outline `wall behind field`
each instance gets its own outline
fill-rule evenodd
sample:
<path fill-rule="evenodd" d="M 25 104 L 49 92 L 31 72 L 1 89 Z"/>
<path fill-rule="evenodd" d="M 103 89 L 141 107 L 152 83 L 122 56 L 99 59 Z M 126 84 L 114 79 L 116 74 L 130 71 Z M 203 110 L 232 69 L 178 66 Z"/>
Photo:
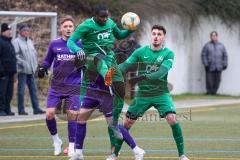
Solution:
<path fill-rule="evenodd" d="M 161 24 L 165 26 L 167 30 L 167 35 L 166 46 L 173 50 L 175 54 L 175 60 L 173 68 L 169 74 L 169 82 L 174 85 L 173 94 L 190 93 L 205 93 L 205 72 L 201 60 L 201 50 L 205 43 L 209 41 L 209 33 L 215 29 L 219 34 L 219 41 L 223 43 L 227 49 L 229 62 L 227 70 L 222 73 L 222 81 L 219 88 L 218 92 L 219 94 L 234 95 L 240 95 L 240 70 L 238 66 L 240 62 L 240 36 L 239 25 L 232 25 L 231 28 L 224 23 L 216 16 L 202 17 L 200 15 L 198 23 L 192 26 L 187 18 L 184 18 L 177 15 L 167 15 L 160 18 L 162 19 L 143 20 L 142 23 L 144 30 L 140 32 L 139 41 L 141 45 L 149 44 L 150 40 L 150 34 L 151 26 L 155 24 Z"/>

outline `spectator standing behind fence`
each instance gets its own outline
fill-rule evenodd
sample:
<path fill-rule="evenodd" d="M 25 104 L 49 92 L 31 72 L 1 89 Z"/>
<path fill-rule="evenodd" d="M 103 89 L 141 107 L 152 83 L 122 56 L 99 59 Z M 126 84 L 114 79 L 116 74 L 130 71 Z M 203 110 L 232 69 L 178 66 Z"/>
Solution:
<path fill-rule="evenodd" d="M 206 86 L 207 94 L 214 95 L 216 95 L 218 89 L 220 84 L 221 79 L 221 75 L 222 71 L 226 69 L 228 64 L 228 59 L 227 52 L 224 45 L 218 41 L 218 34 L 216 31 L 212 31 L 210 34 L 210 39 L 212 40 L 205 44 L 202 51 L 202 61 L 205 68 L 206 74 Z"/>
<path fill-rule="evenodd" d="M 1 26 L 0 46 L 0 116 L 13 115 L 15 114 L 11 111 L 11 109 L 10 104 L 12 99 L 13 93 L 14 77 L 15 72 L 16 74 L 16 57 L 15 53 L 14 48 L 11 42 L 12 36 L 11 28 L 8 24 L 4 23 Z"/>
<path fill-rule="evenodd" d="M 27 84 L 29 91 L 32 104 L 33 112 L 35 114 L 42 114 L 46 112 L 42 110 L 39 107 L 39 103 L 37 95 L 37 89 L 34 75 L 37 68 L 37 53 L 34 46 L 32 41 L 29 37 L 30 27 L 26 24 L 21 24 L 19 28 L 19 35 L 13 42 L 13 44 L 15 49 L 17 61 L 18 82 L 18 91 L 17 95 L 18 105 L 18 111 L 19 115 L 27 115 L 29 114 L 25 111 L 24 102 L 24 96 L 25 88 L 26 84 Z"/>

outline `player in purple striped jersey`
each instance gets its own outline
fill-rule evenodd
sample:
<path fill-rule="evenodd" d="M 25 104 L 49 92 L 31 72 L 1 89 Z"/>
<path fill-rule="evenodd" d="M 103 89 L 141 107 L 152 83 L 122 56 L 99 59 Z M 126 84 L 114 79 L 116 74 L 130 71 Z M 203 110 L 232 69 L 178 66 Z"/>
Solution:
<path fill-rule="evenodd" d="M 55 117 L 56 108 L 60 106 L 64 99 L 64 106 L 67 111 L 68 112 L 72 110 L 78 110 L 80 106 L 79 98 L 80 92 L 80 87 L 81 77 L 79 72 L 77 68 L 75 67 L 74 62 L 75 54 L 71 53 L 67 46 L 67 41 L 70 36 L 73 32 L 75 27 L 74 24 L 74 20 L 70 16 L 66 16 L 60 23 L 60 30 L 62 35 L 61 38 L 56 39 L 52 41 L 49 45 L 46 57 L 45 58 L 38 71 L 38 77 L 42 78 L 47 75 L 47 69 L 51 67 L 53 62 L 53 72 L 50 87 L 48 91 L 48 97 L 46 103 L 46 124 L 51 135 L 52 135 L 54 150 L 54 155 L 59 155 L 61 152 L 62 140 L 58 137 L 57 126 L 56 122 Z M 76 126 L 76 120 L 68 120 L 68 129 L 69 147 L 68 156 L 71 156 L 72 153 L 74 153 L 74 146 Z M 83 47 L 79 41 L 78 46 Z"/>

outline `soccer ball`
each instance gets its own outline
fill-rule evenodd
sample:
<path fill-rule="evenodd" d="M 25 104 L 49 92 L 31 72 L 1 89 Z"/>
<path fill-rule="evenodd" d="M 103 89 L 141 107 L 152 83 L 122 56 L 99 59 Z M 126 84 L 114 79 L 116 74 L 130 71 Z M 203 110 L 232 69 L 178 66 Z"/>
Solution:
<path fill-rule="evenodd" d="M 135 13 L 131 12 L 128 12 L 124 14 L 121 19 L 121 23 L 123 28 L 125 29 L 132 30 L 136 30 L 138 25 L 140 24 L 140 20 L 139 16 Z"/>

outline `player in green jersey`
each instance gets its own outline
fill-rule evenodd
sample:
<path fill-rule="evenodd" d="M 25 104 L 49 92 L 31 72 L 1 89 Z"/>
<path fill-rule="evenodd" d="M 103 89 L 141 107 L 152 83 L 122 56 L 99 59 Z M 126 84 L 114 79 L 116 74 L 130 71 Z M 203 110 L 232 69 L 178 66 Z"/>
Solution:
<path fill-rule="evenodd" d="M 137 93 L 132 104 L 130 105 L 126 114 L 126 119 L 124 122 L 124 128 L 130 129 L 137 119 L 142 116 L 149 109 L 153 106 L 158 111 L 160 116 L 166 119 L 172 130 L 172 133 L 177 146 L 179 158 L 181 160 L 189 160 L 184 154 L 184 143 L 182 131 L 181 127 L 176 118 L 176 110 L 173 104 L 173 102 L 168 90 L 167 83 L 168 72 L 172 67 L 173 62 L 174 58 L 174 53 L 170 50 L 164 46 L 165 38 L 166 31 L 164 27 L 159 25 L 153 25 L 151 32 L 151 45 L 142 47 L 136 50 L 124 63 L 120 64 L 121 70 L 125 73 L 130 69 L 133 64 L 138 63 L 138 68 L 137 72 L 138 76 L 133 78 L 128 81 L 131 83 L 137 83 L 138 85 Z M 117 145 L 116 143 L 114 154 L 112 159 L 109 158 L 108 160 L 115 160 L 122 145 L 122 141 L 118 139 Z"/>
<path fill-rule="evenodd" d="M 115 22 L 109 17 L 109 13 L 107 7 L 103 5 L 97 5 L 95 9 L 95 13 L 94 17 L 88 19 L 83 22 L 77 27 L 75 31 L 69 39 L 67 43 L 68 46 L 72 52 L 76 53 L 80 63 L 85 63 L 86 69 L 92 71 L 97 72 L 104 78 L 106 86 L 113 87 L 114 96 L 113 103 L 114 106 L 112 123 L 110 125 L 112 128 L 116 137 L 121 139 L 122 136 L 117 127 L 118 121 L 119 116 L 122 110 L 124 102 L 125 91 L 124 86 L 124 80 L 121 72 L 116 62 L 114 53 L 112 50 L 114 44 L 115 38 L 120 39 L 125 38 L 133 32 L 133 30 L 120 30 L 117 26 Z M 86 82 L 92 81 L 90 80 L 91 75 L 88 75 L 85 71 L 83 82 L 81 86 L 81 93 L 80 100 L 82 100 L 86 92 Z M 76 45 L 76 42 L 81 39 L 83 45 L 83 49 Z"/>

